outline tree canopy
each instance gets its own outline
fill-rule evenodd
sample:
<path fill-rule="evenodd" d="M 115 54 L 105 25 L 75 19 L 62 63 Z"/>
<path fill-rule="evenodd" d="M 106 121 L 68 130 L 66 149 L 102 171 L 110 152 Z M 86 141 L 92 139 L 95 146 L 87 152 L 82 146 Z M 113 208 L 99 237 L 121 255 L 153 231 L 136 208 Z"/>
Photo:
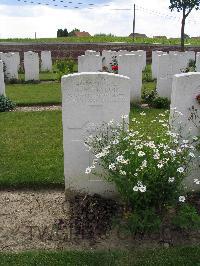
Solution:
<path fill-rule="evenodd" d="M 186 15 L 186 17 L 190 14 L 193 9 L 194 9 L 198 10 L 200 7 L 200 0 L 170 0 L 170 4 L 169 8 L 172 10 L 176 9 L 179 12 L 183 10 L 183 9 L 187 11 L 185 15 Z"/>
<path fill-rule="evenodd" d="M 195 10 L 199 10 L 200 8 L 200 0 L 170 0 L 170 4 L 169 8 L 171 11 L 176 10 L 179 12 L 182 12 L 182 18 L 181 35 L 181 46 L 183 52 L 184 50 L 185 31 L 185 25 L 187 17 L 188 17 L 192 10 L 197 9 Z"/>

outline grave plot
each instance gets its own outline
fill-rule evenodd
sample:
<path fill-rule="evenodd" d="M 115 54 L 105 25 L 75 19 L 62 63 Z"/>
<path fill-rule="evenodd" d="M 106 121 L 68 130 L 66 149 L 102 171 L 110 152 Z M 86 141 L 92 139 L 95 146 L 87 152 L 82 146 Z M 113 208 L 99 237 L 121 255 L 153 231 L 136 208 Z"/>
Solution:
<path fill-rule="evenodd" d="M 23 191 L 13 191 L 1 193 L 0 198 L 1 211 L 5 218 L 1 220 L 3 228 L 3 234 L 7 236 L 6 241 L 1 241 L 0 235 L 0 244 L 3 249 L 8 251 L 44 248 L 49 250 L 60 249 L 86 249 L 92 246 L 95 250 L 108 248 L 129 247 L 140 245 L 154 247 L 177 245 L 182 243 L 199 244 L 200 240 L 195 228 L 198 224 L 200 206 L 196 194 L 175 193 L 171 188 L 177 185 L 182 176 L 176 173 L 177 169 L 182 172 L 181 164 L 185 162 L 183 156 L 173 162 L 174 147 L 170 141 L 170 136 L 165 134 L 168 130 L 169 111 L 165 109 L 158 110 L 153 108 L 143 109 L 139 107 L 130 108 L 129 78 L 114 74 L 98 72 L 73 74 L 63 77 L 62 83 L 63 113 L 61 109 L 61 99 L 60 86 L 59 82 L 32 84 L 10 84 L 6 86 L 6 93 L 20 105 L 25 107 L 8 113 L 0 113 L 0 148 L 2 156 L 0 158 L 0 186 L 6 190 L 20 189 Z M 114 139 L 110 144 L 112 149 L 109 165 L 99 165 L 95 170 L 100 171 L 99 175 L 93 172 L 94 160 L 97 154 L 95 147 L 88 151 L 83 142 L 88 135 L 99 133 L 102 122 L 113 123 L 112 118 L 119 122 L 129 122 L 130 130 L 127 135 Z M 155 85 L 152 78 L 149 64 L 142 74 L 143 61 L 139 60 L 141 56 L 133 53 L 126 55 L 126 50 L 122 56 L 127 63 L 126 57 L 139 58 L 137 63 L 141 87 L 139 92 L 147 90 L 151 91 Z M 121 232 L 119 228 L 111 229 L 113 217 L 118 225 L 133 225 L 130 237 L 121 239 Z M 186 226 L 189 231 L 187 238 L 183 235 L 184 230 L 181 223 L 184 213 L 193 217 L 194 224 L 190 224 L 191 218 Z M 109 197 L 123 195 L 120 203 L 102 198 L 94 193 Z M 115 179 L 104 180 L 104 176 L 111 178 L 110 172 L 117 168 L 114 176 L 119 178 L 115 184 Z M 198 94 L 198 79 L 194 85 L 192 78 L 189 83 L 196 88 L 194 94 Z M 65 206 L 64 211 L 59 207 L 54 211 L 56 204 Z M 51 107 L 55 103 L 59 104 L 58 111 Z M 5 212 L 5 207 L 10 211 L 15 206 L 16 211 Z M 174 97 L 174 107 L 179 97 Z M 177 221 L 170 220 L 174 214 Z M 169 158 L 171 167 L 166 166 Z M 4 227 L 5 219 L 10 222 Z M 83 57 L 96 57 L 93 55 L 86 55 Z M 45 189 L 45 191 L 33 191 L 33 188 L 37 190 Z M 200 180 L 196 178 L 197 188 Z M 172 205 L 171 196 L 176 204 Z M 130 114 L 129 119 L 123 115 Z M 131 162 L 131 166 L 129 170 L 127 165 Z M 119 73 L 121 65 L 119 57 Z M 127 71 L 127 76 L 133 73 Z M 154 234 L 153 229 L 159 230 Z M 107 151 L 111 149 L 106 145 Z M 123 191 L 128 191 L 124 196 Z M 72 235 L 68 230 L 73 230 Z M 169 205 L 169 209 L 164 208 Z"/>
<path fill-rule="evenodd" d="M 10 84 L 6 85 L 6 92 L 7 96 L 19 106 L 42 105 L 61 104 L 61 97 L 60 84 L 58 83 L 41 83 L 39 84 Z"/>
<path fill-rule="evenodd" d="M 129 114 L 130 110 L 130 82 L 129 78 L 113 74 L 103 73 L 84 73 L 80 74 L 76 74 L 62 77 L 62 96 L 64 141 L 64 152 L 65 178 L 66 188 L 72 191 L 80 191 L 92 193 L 106 194 L 110 194 L 114 193 L 112 187 L 110 187 L 106 184 L 100 178 L 94 179 L 91 177 L 88 178 L 84 173 L 87 166 L 92 159 L 91 155 L 86 152 L 83 145 L 84 138 L 88 135 L 96 131 L 103 122 L 108 122 L 113 119 L 119 122 L 122 115 Z"/>

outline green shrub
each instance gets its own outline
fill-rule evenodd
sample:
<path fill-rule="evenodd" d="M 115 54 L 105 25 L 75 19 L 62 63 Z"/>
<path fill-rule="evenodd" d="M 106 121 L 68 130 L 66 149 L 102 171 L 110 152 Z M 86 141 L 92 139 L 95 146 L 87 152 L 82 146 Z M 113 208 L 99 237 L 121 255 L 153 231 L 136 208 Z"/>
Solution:
<path fill-rule="evenodd" d="M 196 208 L 188 204 L 181 206 L 180 207 L 177 212 L 175 217 L 173 218 L 172 223 L 177 227 L 181 229 L 186 229 L 184 230 L 193 229 L 199 229 L 200 227 L 200 217 L 197 212 Z"/>
<path fill-rule="evenodd" d="M 182 184 L 185 177 L 190 169 L 189 163 L 194 163 L 195 152 L 194 142 L 190 143 L 189 140 L 182 140 L 180 134 L 172 132 L 169 127 L 168 118 L 162 113 L 155 119 L 149 122 L 149 126 L 155 122 L 160 123 L 162 129 L 155 135 L 154 140 L 148 133 L 139 134 L 141 128 L 146 127 L 145 121 L 133 119 L 134 124 L 132 129 L 128 129 L 129 127 L 125 120 L 129 116 L 123 116 L 123 122 L 120 124 L 111 121 L 107 124 L 105 123 L 99 128 L 94 136 L 89 136 L 85 141 L 86 147 L 93 153 L 95 158 L 91 164 L 86 170 L 86 174 L 92 173 L 98 175 L 98 165 L 106 171 L 106 180 L 115 184 L 116 188 L 124 202 L 131 211 L 127 223 L 132 226 L 131 231 L 147 231 L 158 228 L 162 219 L 164 219 L 169 207 L 177 206 L 179 202 L 183 205 L 187 198 L 184 196 L 185 191 Z M 145 116 L 145 112 L 141 112 L 141 116 Z"/>
<path fill-rule="evenodd" d="M 147 232 L 149 233 L 158 231 L 161 225 L 161 220 L 158 214 L 156 214 L 155 209 L 149 209 L 147 210 L 143 210 L 131 212 L 126 215 L 126 220 L 125 218 L 126 223 L 121 226 L 119 222 L 118 224 L 122 227 L 121 228 L 123 231 L 124 229 L 132 234 Z"/>
<path fill-rule="evenodd" d="M 142 97 L 143 101 L 151 106 L 154 99 L 156 98 L 157 94 L 156 89 L 149 91 L 148 90 L 144 90 L 143 95 L 142 93 Z"/>
<path fill-rule="evenodd" d="M 4 95 L 0 95 L 0 112 L 3 112 L 13 110 L 15 108 L 16 104 L 14 103 L 5 96 Z"/>
<path fill-rule="evenodd" d="M 164 108 L 163 109 L 171 107 L 170 106 L 170 100 L 169 102 L 168 98 L 159 97 L 155 97 L 152 101 L 152 104 L 151 102 L 152 107 L 160 109 Z"/>
<path fill-rule="evenodd" d="M 57 60 L 55 64 L 55 67 L 57 75 L 57 79 L 60 81 L 62 76 L 65 75 L 70 74 L 74 72 L 74 67 L 75 63 L 74 60 L 70 59 L 65 59 L 67 60 Z"/>
<path fill-rule="evenodd" d="M 145 103 L 149 104 L 150 107 L 161 109 L 166 109 L 170 107 L 170 102 L 167 98 L 159 97 L 156 91 L 156 89 L 155 89 L 151 91 L 144 91 L 142 95 L 142 98 Z"/>
<path fill-rule="evenodd" d="M 196 62 L 194 60 L 190 59 L 188 64 L 186 68 L 185 69 L 184 68 L 182 72 L 185 73 L 192 72 L 196 72 Z"/>
<path fill-rule="evenodd" d="M 147 65 L 144 71 L 143 72 L 143 82 L 152 82 L 155 80 L 152 78 L 151 65 Z"/>

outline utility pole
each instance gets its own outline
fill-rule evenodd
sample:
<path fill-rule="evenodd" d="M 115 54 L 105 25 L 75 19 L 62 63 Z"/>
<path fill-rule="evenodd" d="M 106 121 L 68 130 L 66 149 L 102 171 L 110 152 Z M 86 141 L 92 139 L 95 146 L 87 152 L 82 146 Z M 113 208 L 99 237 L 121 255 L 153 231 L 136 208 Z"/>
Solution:
<path fill-rule="evenodd" d="M 133 25 L 133 43 L 135 40 L 135 31 L 136 17 L 136 6 L 134 3 L 134 12 Z"/>

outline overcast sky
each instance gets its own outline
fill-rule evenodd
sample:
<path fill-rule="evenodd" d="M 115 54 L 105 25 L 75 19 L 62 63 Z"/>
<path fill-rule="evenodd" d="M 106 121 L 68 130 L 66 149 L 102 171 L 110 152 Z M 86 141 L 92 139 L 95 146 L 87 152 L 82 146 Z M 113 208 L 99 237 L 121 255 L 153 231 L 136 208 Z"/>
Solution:
<path fill-rule="evenodd" d="M 148 34 L 148 36 L 159 35 L 165 35 L 169 37 L 178 37 L 180 34 L 180 14 L 176 12 L 171 13 L 168 8 L 170 0 L 137 0 L 133 1 L 129 0 L 100 0 L 73 0 L 24 0 L 9 0 L 0 0 L 0 38 L 18 38 L 23 37 L 34 38 L 34 33 L 37 32 L 37 38 L 48 37 L 56 37 L 56 32 L 58 28 L 67 28 L 70 32 L 74 27 L 87 31 L 91 34 L 100 33 L 111 33 L 120 36 L 127 36 L 132 32 L 133 4 L 135 2 L 137 10 L 136 32 Z M 193 11 L 188 20 L 185 32 L 191 36 L 200 36 L 200 11 Z M 112 10 L 114 9 L 132 9 L 130 10 Z M 29 2 L 41 3 L 42 5 L 34 4 Z M 42 4 L 49 4 L 48 6 Z"/>

